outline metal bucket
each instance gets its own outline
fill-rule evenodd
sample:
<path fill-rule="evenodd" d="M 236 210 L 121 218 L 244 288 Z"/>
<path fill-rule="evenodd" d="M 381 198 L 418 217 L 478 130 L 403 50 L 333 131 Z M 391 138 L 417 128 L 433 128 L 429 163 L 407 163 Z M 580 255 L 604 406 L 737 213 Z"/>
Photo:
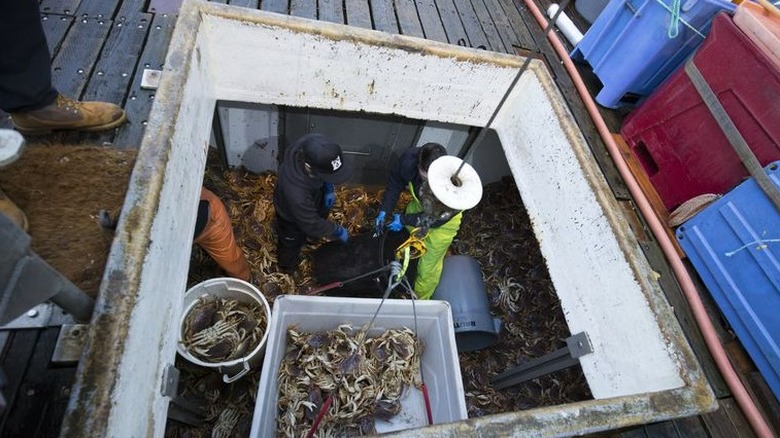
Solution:
<path fill-rule="evenodd" d="M 184 323 L 186 317 L 200 298 L 225 298 L 234 299 L 244 303 L 258 303 L 265 312 L 267 324 L 270 323 L 270 306 L 261 292 L 255 287 L 249 283 L 239 279 L 228 277 L 208 279 L 194 286 L 187 291 L 184 296 L 183 310 L 180 322 L 180 338 L 183 337 Z M 254 367 L 260 366 L 264 355 L 268 333 L 267 325 L 261 340 L 253 350 L 243 357 L 223 362 L 205 362 L 192 355 L 184 346 L 182 342 L 177 342 L 177 351 L 185 359 L 196 365 L 217 370 L 223 374 L 223 382 L 231 383 L 241 378 Z"/>
<path fill-rule="evenodd" d="M 453 255 L 445 258 L 444 265 L 440 281 L 431 299 L 448 301 L 452 309 L 456 341 L 459 352 L 469 352 L 488 347 L 497 341 L 501 326 L 501 320 L 491 317 L 487 295 L 482 278 L 479 262 L 473 257 L 462 255 Z"/>

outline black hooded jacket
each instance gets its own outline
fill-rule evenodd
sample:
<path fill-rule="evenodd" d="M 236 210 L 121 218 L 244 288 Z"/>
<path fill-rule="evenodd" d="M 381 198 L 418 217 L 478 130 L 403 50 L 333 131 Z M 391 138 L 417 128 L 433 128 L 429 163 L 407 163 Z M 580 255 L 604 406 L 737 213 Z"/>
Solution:
<path fill-rule="evenodd" d="M 421 148 L 413 145 L 404 152 L 399 159 L 397 164 L 390 173 L 388 184 L 386 185 L 380 209 L 391 215 L 395 208 L 401 193 L 406 189 L 411 181 L 415 196 L 420 199 L 420 189 L 424 182 L 423 178 L 419 175 L 418 165 L 419 155 Z M 401 214 L 401 223 L 406 226 L 419 227 L 423 226 L 430 227 L 439 227 L 448 221 L 449 217 L 442 220 L 438 220 L 428 217 L 425 212 L 413 214 Z"/>
<path fill-rule="evenodd" d="M 301 142 L 297 141 L 286 149 L 283 160 L 279 167 L 277 180 L 274 195 L 274 204 L 277 214 L 284 220 L 296 223 L 301 230 L 309 236 L 314 238 L 329 237 L 333 236 L 339 225 L 324 219 L 326 209 L 324 208 L 323 189 L 324 181 L 316 175 L 310 176 L 305 169 Z"/>
<path fill-rule="evenodd" d="M 388 214 L 392 213 L 395 208 L 401 193 L 405 190 L 411 181 L 415 191 L 415 195 L 419 197 L 419 190 L 423 182 L 418 170 L 418 157 L 420 152 L 420 148 L 413 145 L 404 152 L 399 159 L 395 167 L 391 170 L 387 186 L 386 186 L 380 210 L 385 210 Z"/>

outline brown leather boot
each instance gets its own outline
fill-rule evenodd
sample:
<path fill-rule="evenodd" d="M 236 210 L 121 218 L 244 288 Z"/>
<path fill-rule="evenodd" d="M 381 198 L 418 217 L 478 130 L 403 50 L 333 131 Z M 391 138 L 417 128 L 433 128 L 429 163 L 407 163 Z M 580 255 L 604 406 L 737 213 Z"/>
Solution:
<path fill-rule="evenodd" d="M 53 103 L 37 110 L 26 112 L 19 112 L 11 113 L 11 117 L 16 129 L 25 134 L 45 134 L 55 130 L 98 131 L 108 130 L 117 127 L 126 121 L 126 114 L 122 108 L 114 104 L 103 102 L 81 102 L 70 99 L 60 94 Z"/>
<path fill-rule="evenodd" d="M 2 190 L 0 190 L 0 213 L 5 215 L 26 232 L 28 231 L 28 221 L 26 216 L 22 210 L 17 206 L 6 196 Z"/>

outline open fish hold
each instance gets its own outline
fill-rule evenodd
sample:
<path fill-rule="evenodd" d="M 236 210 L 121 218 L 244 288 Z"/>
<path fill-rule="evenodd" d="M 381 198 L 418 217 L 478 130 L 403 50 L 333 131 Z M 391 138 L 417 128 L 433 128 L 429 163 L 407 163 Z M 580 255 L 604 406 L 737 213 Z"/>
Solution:
<path fill-rule="evenodd" d="M 62 436 L 124 436 L 130 429 L 138 436 L 162 435 L 169 399 L 160 388 L 174 359 L 193 231 L 216 100 L 402 116 L 445 124 L 484 126 L 522 64 L 523 58 L 322 22 L 199 1 L 187 1 L 182 5 L 144 139 L 141 145 L 96 304 L 95 311 L 63 426 Z M 406 436 L 522 435 L 557 436 L 589 433 L 696 414 L 715 409 L 714 395 L 651 269 L 544 63 L 533 60 L 491 125 L 501 146 L 491 155 L 477 149 L 470 161 L 486 183 L 483 168 L 503 154 L 532 222 L 571 333 L 587 332 L 594 351 L 579 360 L 595 400 L 481 417 L 402 432 Z"/>

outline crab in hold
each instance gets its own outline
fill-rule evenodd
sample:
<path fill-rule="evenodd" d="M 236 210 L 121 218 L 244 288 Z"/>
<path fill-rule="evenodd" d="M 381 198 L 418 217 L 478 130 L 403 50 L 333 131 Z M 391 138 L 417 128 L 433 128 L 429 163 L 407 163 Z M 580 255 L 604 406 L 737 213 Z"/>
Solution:
<path fill-rule="evenodd" d="M 517 305 L 520 298 L 520 295 L 524 289 L 522 285 L 516 281 L 514 277 L 507 277 L 498 281 L 498 301 L 500 306 L 512 313 L 516 313 L 520 310 Z"/>
<path fill-rule="evenodd" d="M 184 319 L 184 326 L 182 343 L 189 352 L 199 359 L 209 362 L 220 362 L 238 357 L 254 348 L 262 337 L 267 323 L 265 314 L 258 304 L 242 303 L 234 299 L 208 299 L 200 298 L 196 304 Z"/>
<path fill-rule="evenodd" d="M 419 356 L 421 346 L 410 329 L 391 329 L 370 338 L 365 327 L 358 330 L 346 324 L 327 332 L 304 333 L 293 327 L 288 328 L 288 341 L 285 355 L 279 368 L 278 380 L 279 386 L 277 433 L 299 435 L 307 433 L 325 398 L 329 398 L 331 403 L 317 432 L 317 436 L 351 436 L 362 433 L 373 433 L 373 418 L 391 417 L 400 411 L 400 399 L 405 389 L 419 380 Z"/>
<path fill-rule="evenodd" d="M 203 298 L 198 298 L 196 303 L 188 314 L 184 321 L 184 328 L 183 333 L 185 338 L 189 338 L 194 334 L 204 330 L 212 325 L 215 316 L 217 312 L 217 304 L 216 300 L 206 300 Z"/>

